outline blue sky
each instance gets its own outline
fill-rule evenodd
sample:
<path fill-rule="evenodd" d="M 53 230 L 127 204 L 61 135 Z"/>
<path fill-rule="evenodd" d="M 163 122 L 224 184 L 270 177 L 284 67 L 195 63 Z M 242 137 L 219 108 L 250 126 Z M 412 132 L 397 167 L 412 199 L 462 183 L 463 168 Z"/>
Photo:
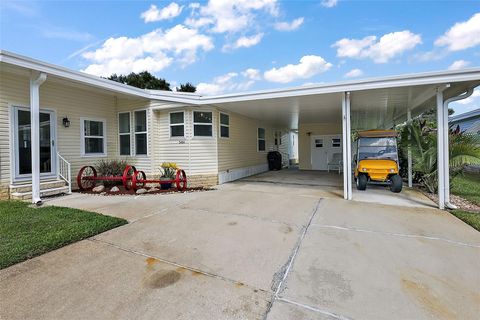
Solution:
<path fill-rule="evenodd" d="M 0 48 L 63 66 L 101 76 L 117 73 L 139 72 L 146 69 L 175 85 L 189 81 L 197 85 L 202 94 L 213 94 L 301 85 L 398 74 L 480 66 L 480 1 L 363 1 L 321 0 L 299 1 L 256 0 L 220 1 L 44 1 L 36 2 L 3 0 L 0 4 Z M 474 97 L 463 103 L 454 105 L 458 114 L 480 107 L 480 94 L 477 90 Z"/>

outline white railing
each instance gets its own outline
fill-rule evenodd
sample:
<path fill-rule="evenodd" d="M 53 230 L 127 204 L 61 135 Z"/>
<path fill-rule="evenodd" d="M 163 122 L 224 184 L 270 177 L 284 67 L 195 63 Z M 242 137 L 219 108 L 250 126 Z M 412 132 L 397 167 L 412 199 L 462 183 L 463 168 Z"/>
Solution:
<path fill-rule="evenodd" d="M 57 160 L 58 168 L 58 173 L 59 177 L 65 181 L 67 181 L 66 182 L 68 186 L 68 193 L 70 194 L 72 193 L 71 178 L 71 164 L 63 157 L 58 153 L 57 152 L 57 156 L 58 162 Z"/>

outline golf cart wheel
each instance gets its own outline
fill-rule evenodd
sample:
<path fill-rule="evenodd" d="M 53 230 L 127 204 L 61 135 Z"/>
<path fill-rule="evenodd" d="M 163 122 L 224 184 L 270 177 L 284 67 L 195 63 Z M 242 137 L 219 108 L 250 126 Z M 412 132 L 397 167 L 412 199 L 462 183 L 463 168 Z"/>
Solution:
<path fill-rule="evenodd" d="M 403 183 L 402 178 L 398 175 L 394 175 L 389 179 L 391 180 L 390 189 L 392 192 L 397 193 L 401 192 Z"/>
<path fill-rule="evenodd" d="M 357 190 L 362 190 L 360 191 L 366 190 L 368 179 L 366 175 L 364 174 L 359 174 L 356 180 L 356 184 Z"/>

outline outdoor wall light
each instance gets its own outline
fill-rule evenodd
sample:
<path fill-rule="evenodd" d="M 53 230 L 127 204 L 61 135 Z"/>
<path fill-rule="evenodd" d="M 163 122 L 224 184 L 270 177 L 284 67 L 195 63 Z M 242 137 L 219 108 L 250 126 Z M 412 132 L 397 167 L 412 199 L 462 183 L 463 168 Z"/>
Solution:
<path fill-rule="evenodd" d="M 66 129 L 67 128 L 70 126 L 70 119 L 69 121 L 68 117 L 64 117 L 63 120 L 63 125 Z"/>

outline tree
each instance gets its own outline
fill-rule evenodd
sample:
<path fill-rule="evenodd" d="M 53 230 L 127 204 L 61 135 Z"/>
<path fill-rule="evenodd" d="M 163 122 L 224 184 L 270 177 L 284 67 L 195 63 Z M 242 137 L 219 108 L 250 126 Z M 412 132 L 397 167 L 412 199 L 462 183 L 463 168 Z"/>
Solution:
<path fill-rule="evenodd" d="M 153 75 L 147 71 L 144 71 L 137 74 L 133 72 L 127 75 L 128 76 L 114 74 L 107 78 L 110 80 L 125 84 L 139 88 L 146 89 L 162 90 L 171 91 L 169 83 L 164 79 L 158 78 Z"/>
<path fill-rule="evenodd" d="M 178 87 L 177 86 L 176 91 L 181 92 L 190 92 L 192 93 L 196 92 L 196 88 L 192 83 L 188 82 L 184 84 L 180 84 L 180 87 Z"/>

